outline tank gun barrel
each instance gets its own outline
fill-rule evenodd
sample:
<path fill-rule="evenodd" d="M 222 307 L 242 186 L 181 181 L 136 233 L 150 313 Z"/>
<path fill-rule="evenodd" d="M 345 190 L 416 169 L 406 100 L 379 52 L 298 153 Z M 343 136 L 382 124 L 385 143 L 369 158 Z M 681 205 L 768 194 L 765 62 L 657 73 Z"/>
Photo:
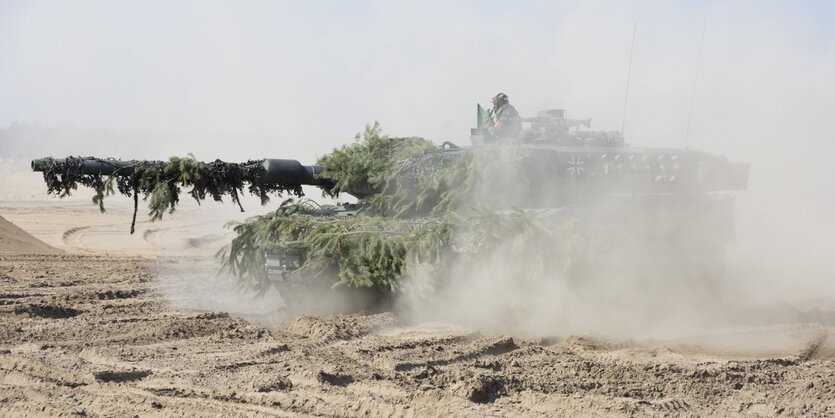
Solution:
<path fill-rule="evenodd" d="M 309 185 L 323 187 L 328 187 L 332 184 L 330 180 L 318 176 L 324 171 L 324 167 L 316 165 L 303 165 L 299 161 L 290 159 L 264 159 L 264 170 L 260 182 L 267 184 L 301 185 Z M 79 174 L 92 175 L 112 175 L 127 176 L 133 173 L 133 166 L 138 162 L 133 160 L 128 161 L 110 160 L 88 158 L 82 160 L 79 169 Z M 36 159 L 31 162 L 32 171 L 41 172 L 47 171 L 52 164 L 62 164 L 67 160 L 61 159 Z"/>
<path fill-rule="evenodd" d="M 303 165 L 299 161 L 290 159 L 264 159 L 264 165 L 265 171 L 260 181 L 267 183 L 295 184 L 302 185 L 325 186 L 331 185 L 331 180 L 319 177 L 319 175 L 324 171 L 324 167 L 317 165 Z"/>
<path fill-rule="evenodd" d="M 80 174 L 125 175 L 132 174 L 135 161 L 123 161 L 94 159 L 84 159 L 79 168 Z M 36 159 L 31 162 L 31 167 L 34 172 L 42 172 L 48 170 L 50 165 L 53 163 L 61 165 L 66 162 L 64 159 L 43 159 Z"/>

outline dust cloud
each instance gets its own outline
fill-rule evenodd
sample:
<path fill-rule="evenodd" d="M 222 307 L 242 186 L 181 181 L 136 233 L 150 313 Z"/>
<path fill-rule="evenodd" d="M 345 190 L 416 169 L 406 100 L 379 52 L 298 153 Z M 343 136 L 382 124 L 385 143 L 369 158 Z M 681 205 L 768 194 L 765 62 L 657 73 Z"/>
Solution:
<path fill-rule="evenodd" d="M 155 265 L 155 275 L 161 293 L 172 308 L 201 312 L 227 312 L 254 322 L 269 325 L 278 317 L 277 313 L 286 305 L 275 288 L 260 293 L 241 285 L 225 272 L 218 272 L 218 266 L 212 259 L 204 257 L 185 259 L 163 259 Z"/>
<path fill-rule="evenodd" d="M 306 163 L 347 141 L 365 123 L 375 119 L 392 135 L 416 135 L 463 144 L 474 121 L 474 105 L 503 90 L 524 116 L 552 106 L 567 108 L 569 117 L 592 117 L 595 129 L 615 130 L 624 122 L 626 141 L 635 146 L 684 147 L 693 84 L 696 79 L 689 148 L 725 155 L 731 160 L 751 163 L 749 191 L 735 194 L 737 239 L 728 249 L 726 274 L 721 286 L 724 306 L 765 307 L 750 316 L 776 321 L 829 302 L 835 297 L 835 210 L 835 176 L 830 175 L 835 141 L 835 120 L 828 114 L 835 106 L 835 38 L 831 29 L 832 6 L 825 2 L 730 2 L 699 4 L 644 2 L 524 2 L 509 9 L 490 2 L 384 2 L 344 3 L 252 2 L 232 8 L 225 2 L 147 2 L 115 5 L 97 0 L 64 4 L 10 1 L 0 4 L 0 127 L 0 158 L 17 159 L 66 154 L 160 159 L 192 152 L 200 159 L 296 158 Z M 720 321 L 703 315 L 718 312 L 726 319 L 740 316 L 685 303 L 611 277 L 578 297 L 560 280 L 518 294 L 501 256 L 471 276 L 496 280 L 461 281 L 444 312 L 484 320 L 484 326 L 519 326 L 537 332 L 613 329 L 626 333 L 668 328 L 666 322 L 699 326 Z M 638 22 L 628 106 L 623 120 L 623 100 L 633 23 Z M 488 321 L 509 304 L 530 310 L 517 322 Z M 704 18 L 707 22 L 701 63 L 696 61 Z M 770 306 L 791 306 L 769 316 Z"/>
<path fill-rule="evenodd" d="M 487 255 L 471 255 L 466 248 L 454 256 L 450 267 L 433 268 L 441 277 L 426 277 L 422 266 L 413 266 L 400 307 L 420 320 L 448 320 L 491 332 L 524 334 L 537 336 L 595 333 L 625 337 L 681 336 L 711 327 L 734 325 L 728 316 L 737 306 L 724 298 L 723 285 L 725 238 L 729 233 L 722 211 L 715 210 L 728 200 L 722 197 L 702 200 L 682 197 L 640 197 L 611 195 L 589 183 L 572 184 L 568 181 L 558 188 L 551 182 L 562 181 L 559 175 L 546 176 L 562 156 L 545 150 L 523 152 L 512 147 L 500 147 L 475 153 L 477 164 L 484 168 L 479 183 L 490 187 L 481 187 L 462 209 L 488 207 L 510 213 L 519 209 L 525 210 L 523 226 L 497 244 L 484 237 L 480 251 L 487 251 Z M 465 242 L 479 241 L 478 231 L 465 226 L 455 232 Z M 489 228 L 487 234 L 497 233 Z"/>

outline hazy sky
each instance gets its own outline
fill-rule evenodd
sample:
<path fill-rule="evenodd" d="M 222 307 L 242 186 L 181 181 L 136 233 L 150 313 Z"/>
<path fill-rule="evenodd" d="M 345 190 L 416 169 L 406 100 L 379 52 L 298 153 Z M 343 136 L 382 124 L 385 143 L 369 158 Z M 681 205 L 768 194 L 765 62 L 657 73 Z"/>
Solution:
<path fill-rule="evenodd" d="M 505 92 L 524 116 L 544 108 L 563 107 L 575 118 L 592 118 L 595 129 L 621 129 L 632 26 L 638 24 L 624 137 L 633 145 L 683 147 L 703 25 L 707 21 L 692 118 L 690 146 L 754 163 L 754 176 L 789 193 L 816 194 L 821 185 L 835 190 L 830 168 L 835 156 L 835 28 L 835 1 L 654 2 L 554 1 L 546 2 L 450 1 L 302 1 L 236 2 L 182 1 L 0 1 L 0 127 L 16 121 L 122 130 L 163 132 L 171 136 L 170 149 L 154 150 L 157 159 L 193 151 L 201 158 L 234 159 L 289 156 L 309 161 L 350 139 L 364 124 L 378 119 L 387 133 L 466 143 L 475 119 L 475 102 L 486 104 L 497 91 Z"/>
<path fill-rule="evenodd" d="M 367 123 L 378 119 L 389 133 L 465 142 L 474 118 L 475 102 L 486 104 L 495 92 L 505 91 L 523 115 L 548 107 L 567 107 L 570 117 L 593 117 L 595 128 L 620 129 L 632 24 L 638 24 L 626 134 L 632 144 L 682 146 L 703 22 L 708 19 L 691 136 L 692 145 L 736 155 L 740 139 L 732 125 L 781 119 L 786 107 L 828 107 L 835 103 L 835 42 L 831 22 L 835 21 L 835 1 L 674 2 L 482 1 L 454 2 L 317 1 L 221 2 L 197 1 L 0 1 L 0 125 L 18 121 L 114 128 L 207 133 L 250 133 L 275 136 L 274 151 L 304 143 L 321 155 Z M 813 119 L 829 117 L 828 111 L 807 115 Z"/>

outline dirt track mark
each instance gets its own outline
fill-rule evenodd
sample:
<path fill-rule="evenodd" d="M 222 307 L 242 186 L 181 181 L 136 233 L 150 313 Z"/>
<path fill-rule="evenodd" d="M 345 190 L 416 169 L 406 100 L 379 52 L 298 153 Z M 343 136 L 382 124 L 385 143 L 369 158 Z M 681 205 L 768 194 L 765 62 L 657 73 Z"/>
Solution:
<path fill-rule="evenodd" d="M 143 370 L 119 371 L 109 371 L 94 372 L 93 374 L 97 382 L 111 383 L 110 382 L 120 383 L 131 382 L 141 380 L 151 375 L 151 371 Z"/>
<path fill-rule="evenodd" d="M 82 374 L 56 369 L 51 367 L 47 367 L 36 361 L 31 361 L 17 356 L 7 357 L 0 357 L 0 371 L 12 372 L 16 372 L 28 378 L 59 386 L 74 388 L 92 383 L 92 379 L 88 378 Z"/>
<path fill-rule="evenodd" d="M 664 399 L 646 403 L 651 405 L 655 408 L 666 413 L 682 414 L 685 413 L 691 409 L 690 405 L 686 401 L 678 399 Z"/>
<path fill-rule="evenodd" d="M 350 384 L 355 382 L 354 377 L 348 374 L 338 373 L 330 373 L 323 371 L 319 371 L 316 376 L 317 380 L 320 382 L 325 383 L 336 386 L 346 386 Z"/>
<path fill-rule="evenodd" d="M 472 342 L 480 337 L 478 333 L 473 331 L 462 335 L 427 337 L 420 339 L 412 339 L 393 341 L 386 339 L 382 342 L 373 340 L 357 349 L 357 353 L 365 355 L 383 352 L 391 352 L 409 350 L 420 348 L 441 347 L 456 344 Z M 386 337 L 378 337 L 382 339 Z"/>
<path fill-rule="evenodd" d="M 325 345 L 338 341 L 344 341 L 356 339 L 366 335 L 378 328 L 394 323 L 396 319 L 393 315 L 383 314 L 375 317 L 374 321 L 367 321 L 368 316 L 358 315 L 343 315 L 319 317 L 304 316 L 297 318 L 291 322 L 287 329 L 290 332 L 311 340 L 321 345 Z"/>
<path fill-rule="evenodd" d="M 80 246 L 82 244 L 80 240 L 82 232 L 91 228 L 91 226 L 78 226 L 66 230 L 62 235 L 62 240 L 64 244 L 69 246 L 76 247 Z"/>
<path fill-rule="evenodd" d="M 135 289 L 131 290 L 109 290 L 95 293 L 100 300 L 125 299 L 134 298 L 145 293 L 145 291 Z"/>
<path fill-rule="evenodd" d="M 562 343 L 568 346 L 572 346 L 589 351 L 614 351 L 641 347 L 643 345 L 631 340 L 614 340 L 600 336 L 572 336 L 562 342 Z M 643 347 L 649 347 L 649 344 L 644 344 Z M 545 345 L 554 345 L 552 344 L 542 344 Z"/>
<path fill-rule="evenodd" d="M 198 222 L 170 227 L 163 229 L 150 228 L 145 230 L 142 235 L 144 241 L 158 249 L 172 249 L 203 250 L 208 246 L 226 238 L 230 235 L 228 234 L 209 234 L 188 238 L 183 238 L 183 231 L 188 231 L 212 224 L 209 222 Z"/>
<path fill-rule="evenodd" d="M 155 246 L 159 245 L 158 244 L 158 240 L 156 238 L 160 231 L 159 229 L 149 229 L 151 228 L 147 229 L 143 232 L 143 240 Z"/>
<path fill-rule="evenodd" d="M 188 238 L 184 240 L 186 247 L 194 249 L 202 249 L 206 247 L 211 244 L 213 244 L 228 237 L 230 234 L 210 234 L 192 238 Z"/>
<path fill-rule="evenodd" d="M 505 354 L 519 348 L 515 343 L 513 339 L 509 337 L 499 337 L 491 339 L 476 341 L 460 352 L 451 356 L 439 359 L 435 359 L 423 362 L 401 362 L 394 365 L 394 371 L 407 371 L 419 368 L 425 368 L 449 365 L 455 363 L 474 360 L 484 356 Z"/>
<path fill-rule="evenodd" d="M 809 343 L 807 347 L 802 350 L 798 356 L 798 360 L 801 362 L 806 362 L 813 358 L 821 349 L 829 337 L 829 333 L 825 330 L 823 330 Z"/>
<path fill-rule="evenodd" d="M 16 307 L 14 311 L 17 314 L 27 314 L 31 316 L 50 319 L 62 319 L 75 317 L 83 313 L 84 311 L 68 307 L 48 304 L 28 304 L 28 305 Z"/>

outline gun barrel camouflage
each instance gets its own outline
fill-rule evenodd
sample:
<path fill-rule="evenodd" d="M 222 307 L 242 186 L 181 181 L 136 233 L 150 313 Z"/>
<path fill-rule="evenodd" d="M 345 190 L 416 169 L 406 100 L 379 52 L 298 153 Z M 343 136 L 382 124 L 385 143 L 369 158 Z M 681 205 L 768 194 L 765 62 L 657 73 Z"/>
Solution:
<path fill-rule="evenodd" d="M 264 165 L 265 171 L 260 181 L 267 184 L 271 183 L 291 185 L 302 185 L 325 186 L 330 184 L 329 180 L 317 176 L 325 170 L 322 166 L 314 165 L 303 165 L 299 161 L 290 159 L 264 159 Z M 123 175 L 129 175 L 133 173 L 133 167 L 138 161 L 126 161 L 95 159 L 84 159 L 80 168 L 80 174 Z M 42 172 L 48 169 L 48 159 L 36 159 L 31 162 L 32 171 Z M 57 164 L 63 163 L 64 159 L 56 159 Z"/>

